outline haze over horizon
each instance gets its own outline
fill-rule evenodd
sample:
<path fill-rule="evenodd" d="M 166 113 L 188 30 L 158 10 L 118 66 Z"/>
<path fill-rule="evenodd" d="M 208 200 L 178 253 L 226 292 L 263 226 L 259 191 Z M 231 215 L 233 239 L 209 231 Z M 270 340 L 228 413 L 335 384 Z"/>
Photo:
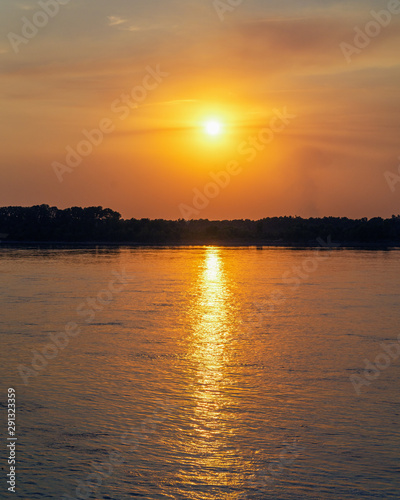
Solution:
<path fill-rule="evenodd" d="M 10 42 L 9 33 L 21 36 L 25 20 L 32 21 L 41 8 L 37 1 L 21 0 L 0 4 L 0 59 L 2 78 L 0 130 L 3 142 L 0 164 L 1 205 L 107 206 L 121 213 L 123 217 L 181 219 L 181 205 L 193 206 L 194 188 L 203 194 L 205 186 L 220 180 L 219 192 L 210 192 L 203 209 L 196 207 L 192 218 L 225 219 L 255 219 L 284 215 L 308 217 L 345 216 L 352 218 L 397 215 L 400 185 L 392 193 L 384 172 L 397 173 L 399 153 L 400 97 L 398 91 L 399 74 L 400 8 L 365 46 L 347 60 L 340 44 L 353 44 L 357 26 L 364 34 L 366 25 L 374 20 L 371 9 L 377 12 L 400 4 L 397 0 L 304 1 L 245 0 L 238 6 L 219 14 L 212 1 L 184 0 L 162 0 L 69 1 L 25 43 Z M 104 139 L 92 134 L 93 151 L 58 179 L 53 164 L 65 164 L 68 145 L 74 150 L 90 131 L 101 128 Z"/>

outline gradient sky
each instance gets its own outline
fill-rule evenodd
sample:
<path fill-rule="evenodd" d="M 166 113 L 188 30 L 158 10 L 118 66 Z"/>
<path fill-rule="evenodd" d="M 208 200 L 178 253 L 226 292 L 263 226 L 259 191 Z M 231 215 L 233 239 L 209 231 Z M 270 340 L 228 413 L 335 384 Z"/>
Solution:
<path fill-rule="evenodd" d="M 340 43 L 354 44 L 355 29 L 373 20 L 370 11 L 385 9 L 391 1 L 247 0 L 220 19 L 211 0 L 70 0 L 44 27 L 15 53 L 9 40 L 9 33 L 22 34 L 23 17 L 31 20 L 41 9 L 35 0 L 0 0 L 1 132 L 0 180 L 2 205 L 50 204 L 58 207 L 100 205 L 120 211 L 124 217 L 181 219 L 181 204 L 193 206 L 194 189 L 202 190 L 212 180 L 209 173 L 223 171 L 233 160 L 241 171 L 193 217 L 214 219 L 255 218 L 284 215 L 314 216 L 385 217 L 399 213 L 400 183 L 392 193 L 384 176 L 387 170 L 397 174 L 400 152 L 400 55 L 400 14 L 393 15 L 389 24 L 361 51 L 346 62 Z M 65 163 L 67 146 L 74 148 L 85 138 L 82 131 L 95 129 L 106 118 L 114 129 L 78 166 L 58 180 L 52 165 L 56 162 Z M 255 155 L 241 153 L 250 139 L 268 127 L 275 108 L 296 116 Z M 168 73 L 126 117 L 120 106 L 121 96 L 142 84 L 149 67 Z M 203 123 L 211 117 L 223 122 L 223 135 L 212 138 L 203 133 Z"/>

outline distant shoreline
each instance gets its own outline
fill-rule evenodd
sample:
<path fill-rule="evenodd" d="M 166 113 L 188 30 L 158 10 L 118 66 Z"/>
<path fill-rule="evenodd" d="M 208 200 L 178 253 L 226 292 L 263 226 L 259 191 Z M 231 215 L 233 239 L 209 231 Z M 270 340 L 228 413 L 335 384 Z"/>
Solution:
<path fill-rule="evenodd" d="M 334 247 L 373 250 L 384 250 L 400 248 L 400 215 L 393 215 L 388 219 L 376 218 L 349 219 L 345 217 L 302 218 L 297 216 L 268 217 L 258 220 L 239 219 L 229 220 L 216 220 L 200 219 L 196 220 L 132 219 L 123 219 L 120 213 L 108 208 L 99 207 L 73 207 L 61 209 L 47 205 L 29 207 L 0 207 L 0 244 L 4 247 L 61 247 L 92 248 L 96 247 L 157 248 L 177 248 L 199 246 L 243 247 L 270 248 L 327 248 Z"/>
<path fill-rule="evenodd" d="M 187 248 L 197 248 L 214 246 L 233 249 L 242 248 L 252 248 L 260 250 L 269 249 L 291 249 L 296 250 L 309 249 L 334 250 L 358 250 L 385 251 L 400 250 L 400 244 L 393 242 L 385 244 L 369 244 L 353 242 L 346 242 L 344 243 L 334 242 L 334 246 L 324 247 L 318 244 L 307 243 L 259 242 L 223 242 L 211 241 L 207 242 L 163 243 L 114 242 L 107 242 L 103 241 L 91 242 L 73 242 L 51 241 L 47 242 L 39 241 L 0 241 L 0 248 L 54 248 L 58 249 L 65 248 L 90 249 L 102 247 L 103 248 L 152 248 L 156 249 Z"/>

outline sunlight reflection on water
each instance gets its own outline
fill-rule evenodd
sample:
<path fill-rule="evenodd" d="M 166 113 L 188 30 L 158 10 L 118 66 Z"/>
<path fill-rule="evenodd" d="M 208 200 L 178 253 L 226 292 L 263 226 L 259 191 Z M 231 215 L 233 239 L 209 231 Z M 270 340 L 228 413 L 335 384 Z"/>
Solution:
<path fill-rule="evenodd" d="M 380 343 L 397 337 L 400 314 L 398 307 L 400 253 L 337 251 L 268 315 L 259 306 L 277 289 L 287 293 L 282 276 L 310 257 L 310 250 L 264 250 L 203 247 L 182 249 L 151 249 L 73 250 L 0 250 L 2 313 L 0 322 L 6 359 L 2 362 L 3 387 L 16 387 L 19 404 L 20 454 L 20 493 L 22 498 L 52 498 L 75 490 L 76 484 L 90 473 L 93 463 L 104 463 L 110 451 L 119 451 L 125 460 L 103 483 L 95 498 L 183 498 L 193 500 L 236 499 L 313 500 L 398 498 L 398 391 L 399 365 L 395 362 L 359 397 L 355 394 L 348 375 L 362 371 L 364 358 L 373 359 L 380 351 Z M 70 321 L 78 321 L 83 331 L 25 387 L 15 368 L 20 364 L 29 365 L 33 354 Z M 94 321 L 87 323 L 77 313 L 77 306 L 106 288 L 113 271 L 123 270 L 133 277 L 114 299 L 97 310 Z M 132 452 L 120 440 L 130 427 L 139 433 L 137 448 Z M 288 443 L 302 451 L 281 465 Z"/>

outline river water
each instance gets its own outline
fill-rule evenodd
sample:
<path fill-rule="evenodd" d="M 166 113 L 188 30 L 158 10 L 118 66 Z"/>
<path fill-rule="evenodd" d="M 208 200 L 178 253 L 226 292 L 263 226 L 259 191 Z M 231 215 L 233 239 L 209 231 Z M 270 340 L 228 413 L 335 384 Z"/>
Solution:
<path fill-rule="evenodd" d="M 8 471 L 6 440 L 1 449 L 2 480 L 0 498 L 43 499 L 244 499 L 309 500 L 400 499 L 399 431 L 400 325 L 400 251 L 321 250 L 194 247 L 190 248 L 0 249 L 2 371 L 1 400 L 4 407 L 8 388 L 14 388 L 17 396 L 16 453 L 17 461 L 16 494 L 7 493 L 6 475 Z M 7 432 L 5 412 L 2 427 Z"/>

